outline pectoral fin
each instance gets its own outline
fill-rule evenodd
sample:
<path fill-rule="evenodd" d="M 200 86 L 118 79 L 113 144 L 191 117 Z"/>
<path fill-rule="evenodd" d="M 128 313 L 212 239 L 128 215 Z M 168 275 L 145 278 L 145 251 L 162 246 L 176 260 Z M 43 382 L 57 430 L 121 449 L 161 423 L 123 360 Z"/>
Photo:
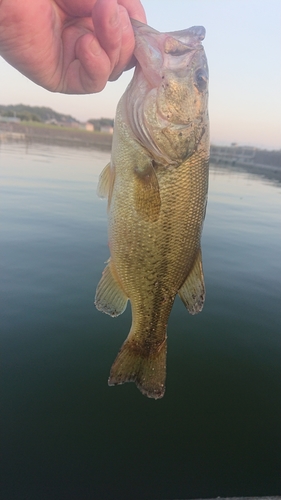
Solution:
<path fill-rule="evenodd" d="M 161 206 L 161 201 L 158 180 L 154 169 L 151 160 L 148 160 L 147 163 L 138 165 L 134 168 L 135 178 L 134 192 L 135 208 L 144 220 L 154 222 L 158 219 Z"/>
<path fill-rule="evenodd" d="M 203 271 L 202 262 L 202 258 L 201 249 L 200 249 L 197 256 L 192 269 L 178 293 L 181 299 L 188 310 L 191 314 L 195 314 L 201 311 L 203 307 L 205 298 L 205 288 Z"/>
<path fill-rule="evenodd" d="M 126 308 L 128 298 L 122 288 L 119 282 L 113 267 L 110 262 L 105 268 L 103 272 L 102 277 L 97 287 L 95 299 L 95 304 L 98 310 L 99 310 L 114 317 L 119 315 L 123 313 Z"/>
<path fill-rule="evenodd" d="M 101 173 L 99 177 L 99 181 L 97 191 L 98 196 L 102 198 L 108 198 L 108 206 L 110 206 L 111 199 L 113 187 L 114 185 L 115 175 L 114 170 L 111 165 L 111 163 L 108 163 Z"/>

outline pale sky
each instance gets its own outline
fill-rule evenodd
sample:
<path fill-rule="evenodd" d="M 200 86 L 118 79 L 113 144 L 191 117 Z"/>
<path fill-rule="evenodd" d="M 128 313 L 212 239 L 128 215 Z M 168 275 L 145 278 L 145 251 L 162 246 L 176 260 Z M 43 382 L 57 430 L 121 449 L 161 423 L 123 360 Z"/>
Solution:
<path fill-rule="evenodd" d="M 195 25 L 203 25 L 206 29 L 206 38 L 203 42 L 208 59 L 210 74 L 210 92 L 209 105 L 212 143 L 227 144 L 234 142 L 272 149 L 281 149 L 281 0 L 142 0 L 147 16 L 148 24 L 160 31 L 171 31 L 183 29 Z M 108 83 L 106 87 L 101 93 L 83 96 L 54 94 L 43 89 L 31 82 L 0 58 L 0 104 L 25 104 L 43 106 L 48 106 L 59 112 L 69 114 L 82 121 L 92 118 L 107 117 L 114 118 L 116 105 L 132 76 L 132 71 L 123 74 L 117 82 Z"/>

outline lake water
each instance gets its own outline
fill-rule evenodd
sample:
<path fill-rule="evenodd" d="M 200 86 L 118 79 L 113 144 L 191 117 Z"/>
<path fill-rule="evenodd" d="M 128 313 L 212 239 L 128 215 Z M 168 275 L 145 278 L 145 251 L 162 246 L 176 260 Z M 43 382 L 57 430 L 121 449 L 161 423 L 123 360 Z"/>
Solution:
<path fill-rule="evenodd" d="M 0 144 L 1 190 L 1 263 L 2 426 L 2 498 L 6 500 L 170 499 L 227 496 L 277 495 L 281 493 L 281 425 L 280 224 L 281 187 L 262 178 L 232 170 L 211 168 L 208 209 L 203 234 L 203 256 L 207 293 L 204 311 L 196 316 L 189 315 L 180 301 L 176 300 L 168 325 L 167 388 L 165 398 L 157 401 L 147 399 L 131 384 L 115 387 L 106 386 L 110 367 L 130 328 L 130 308 L 120 317 L 113 319 L 97 311 L 93 302 L 96 287 L 108 256 L 106 202 L 96 196 L 98 176 L 109 159 L 109 154 L 97 151 L 76 150 L 42 145 Z"/>

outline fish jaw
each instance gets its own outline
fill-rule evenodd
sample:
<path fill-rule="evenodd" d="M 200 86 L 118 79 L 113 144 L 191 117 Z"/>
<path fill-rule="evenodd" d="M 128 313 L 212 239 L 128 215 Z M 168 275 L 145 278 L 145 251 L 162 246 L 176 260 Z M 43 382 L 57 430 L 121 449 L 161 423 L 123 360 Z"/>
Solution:
<path fill-rule="evenodd" d="M 201 41 L 204 36 L 205 31 L 203 27 L 193 27 L 183 31 L 168 33 L 160 33 L 150 27 L 138 22 L 133 22 L 136 40 L 135 55 L 138 61 L 132 81 L 125 94 L 122 113 L 135 139 L 145 146 L 156 162 L 166 165 L 172 163 L 177 165 L 195 152 L 203 136 L 206 144 L 209 135 L 207 110 L 208 102 L 208 68 L 207 61 Z"/>
<path fill-rule="evenodd" d="M 158 86 L 161 82 L 163 68 L 175 69 L 179 70 L 179 67 L 188 67 L 196 50 L 200 47 L 202 48 L 201 43 L 205 35 L 205 31 L 204 27 L 193 27 L 185 30 L 166 33 L 161 33 L 147 25 L 135 20 L 131 19 L 132 24 L 135 36 L 135 47 L 134 54 L 138 62 L 145 77 L 152 87 Z"/>

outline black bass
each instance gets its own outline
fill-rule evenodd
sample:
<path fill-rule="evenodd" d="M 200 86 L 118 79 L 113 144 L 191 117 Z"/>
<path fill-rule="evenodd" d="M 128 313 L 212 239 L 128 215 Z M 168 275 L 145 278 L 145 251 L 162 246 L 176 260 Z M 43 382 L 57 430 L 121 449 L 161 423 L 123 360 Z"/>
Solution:
<path fill-rule="evenodd" d="M 95 302 L 98 309 L 112 316 L 117 316 L 125 310 L 129 298 L 133 315 L 131 329 L 111 369 L 109 386 L 134 381 L 142 393 L 151 398 L 161 398 L 165 391 L 167 339 L 167 322 L 177 293 L 191 314 L 201 311 L 204 303 L 205 291 L 200 241 L 207 200 L 209 151 L 208 90 L 208 67 L 202 43 L 206 30 L 202 27 L 193 27 L 179 32 L 161 33 L 144 24 L 132 20 L 136 39 L 135 54 L 137 65 L 131 82 L 118 104 L 115 121 L 111 160 L 100 176 L 98 192 L 100 196 L 108 198 L 109 237 L 110 257 L 97 288 Z"/>

